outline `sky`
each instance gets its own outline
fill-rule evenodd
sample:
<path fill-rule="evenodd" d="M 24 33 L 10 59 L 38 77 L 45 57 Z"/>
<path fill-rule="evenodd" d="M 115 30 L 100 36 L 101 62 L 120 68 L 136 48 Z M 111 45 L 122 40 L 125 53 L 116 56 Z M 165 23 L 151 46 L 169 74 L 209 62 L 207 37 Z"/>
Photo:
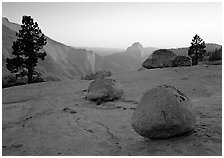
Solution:
<path fill-rule="evenodd" d="M 135 2 L 119 2 L 115 3 L 97 2 L 66 2 L 2 2 L 2 16 L 7 17 L 9 21 L 21 24 L 23 14 L 24 15 L 30 15 L 38 24 L 44 34 L 53 39 L 70 46 L 80 47 L 84 46 L 89 47 L 97 47 L 118 48 L 125 49 L 133 43 L 136 42 L 140 42 L 145 47 L 169 48 L 188 47 L 194 35 L 197 34 L 207 43 L 215 43 L 222 44 L 222 2 L 196 2 L 198 3 L 190 2 L 162 2 L 158 3 L 154 2 L 143 2 L 139 3 Z"/>

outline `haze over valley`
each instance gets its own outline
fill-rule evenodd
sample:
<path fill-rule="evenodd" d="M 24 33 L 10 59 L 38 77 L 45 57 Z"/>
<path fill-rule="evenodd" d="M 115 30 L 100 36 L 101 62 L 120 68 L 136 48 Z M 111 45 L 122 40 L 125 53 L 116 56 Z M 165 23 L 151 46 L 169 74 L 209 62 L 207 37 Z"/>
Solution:
<path fill-rule="evenodd" d="M 68 46 L 62 43 L 58 42 L 54 40 L 47 36 L 47 44 L 44 48 L 48 55 L 47 54 L 46 60 L 40 62 L 37 69 L 43 71 L 44 78 L 49 79 L 59 80 L 64 79 L 79 78 L 88 74 L 96 72 L 102 70 L 108 70 L 114 73 L 119 73 L 129 71 L 136 71 L 141 68 L 142 62 L 152 54 L 156 50 L 160 48 L 152 47 L 144 47 L 138 42 L 134 42 L 125 50 L 120 49 L 116 48 L 96 48 L 86 47 L 82 48 L 82 47 L 77 48 L 72 46 Z M 16 33 L 21 29 L 19 24 L 13 23 L 15 22 L 11 22 L 6 18 L 2 18 L 3 40 L 3 76 L 8 75 L 9 73 L 6 68 L 5 61 L 6 57 L 11 57 L 12 48 L 11 47 L 14 40 L 16 40 Z M 179 49 L 172 49 L 176 54 L 181 55 L 187 55 L 187 48 L 183 48 Z M 221 46 L 217 44 L 207 44 L 206 49 L 213 51 L 220 48 Z"/>

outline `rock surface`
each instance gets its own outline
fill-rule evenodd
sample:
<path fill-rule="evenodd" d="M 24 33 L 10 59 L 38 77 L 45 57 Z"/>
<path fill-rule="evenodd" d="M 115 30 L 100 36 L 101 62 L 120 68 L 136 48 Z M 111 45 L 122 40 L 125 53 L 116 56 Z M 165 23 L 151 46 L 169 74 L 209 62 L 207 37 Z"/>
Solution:
<path fill-rule="evenodd" d="M 160 49 L 155 51 L 154 51 L 152 55 L 152 56 L 145 60 L 142 64 L 142 66 L 148 69 L 156 68 L 171 67 L 174 59 L 177 55 L 171 51 L 169 50 L 164 49 Z"/>
<path fill-rule="evenodd" d="M 85 80 L 71 80 L 55 82 L 49 82 L 25 85 L 2 89 L 2 155 L 6 156 L 221 156 L 222 154 L 222 65 L 198 65 L 193 67 L 175 67 L 171 69 L 155 69 L 152 71 L 136 71 L 117 74 L 113 74 L 113 79 L 121 83 L 124 90 L 124 98 L 110 102 L 106 102 L 97 107 L 94 102 L 83 99 L 90 82 Z M 167 84 L 172 85 L 188 96 L 196 107 L 197 114 L 197 119 L 196 126 L 193 133 L 186 135 L 164 139 L 146 139 L 135 132 L 131 125 L 131 117 L 144 92 L 154 87 L 154 85 Z"/>
<path fill-rule="evenodd" d="M 191 66 L 192 65 L 192 61 L 190 57 L 184 56 L 176 56 L 173 62 L 173 66 L 177 67 L 176 66 L 178 67 L 179 66 Z"/>
<path fill-rule="evenodd" d="M 123 95 L 124 91 L 119 84 L 115 80 L 109 79 L 98 79 L 93 81 L 92 81 L 89 86 L 87 96 L 86 94 L 86 98 L 89 100 L 98 101 L 110 101 L 118 99 Z"/>
<path fill-rule="evenodd" d="M 151 138 L 166 138 L 182 134 L 190 131 L 194 128 L 196 121 L 196 116 L 194 111 L 194 107 L 190 100 L 182 93 L 174 87 L 166 85 L 162 85 L 157 87 L 150 90 L 144 95 L 136 109 L 132 117 L 132 125 L 135 131 L 144 137 Z"/>

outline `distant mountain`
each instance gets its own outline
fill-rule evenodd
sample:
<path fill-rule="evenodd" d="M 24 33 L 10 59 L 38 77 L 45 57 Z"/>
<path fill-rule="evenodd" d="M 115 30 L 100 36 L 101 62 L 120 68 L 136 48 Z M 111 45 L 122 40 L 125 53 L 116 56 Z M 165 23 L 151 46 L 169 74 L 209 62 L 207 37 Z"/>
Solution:
<path fill-rule="evenodd" d="M 133 55 L 140 58 L 143 58 L 144 49 L 143 46 L 138 42 L 136 42 L 131 45 L 133 46 L 128 47 L 126 51 L 126 54 Z"/>
<path fill-rule="evenodd" d="M 85 49 L 89 51 L 93 51 L 95 53 L 100 55 L 101 56 L 106 56 L 114 54 L 123 53 L 131 50 L 128 49 L 134 49 L 132 53 L 130 54 L 136 53 L 139 51 L 138 48 L 137 49 L 133 48 L 131 47 L 133 46 L 131 46 L 127 48 L 127 50 L 115 48 L 111 48 L 95 47 L 73 47 L 76 48 L 76 49 L 79 48 Z M 143 47 L 142 56 L 144 59 L 148 57 L 151 53 L 159 48 L 151 47 Z M 140 49 L 141 49 L 140 43 L 138 42 L 133 43 L 134 46 L 133 47 L 138 47 L 138 44 Z M 136 50 L 137 52 L 135 52 Z"/>
<path fill-rule="evenodd" d="M 47 44 L 43 48 L 47 55 L 46 59 L 43 61 L 40 60 L 37 68 L 42 70 L 44 72 L 43 76 L 46 78 L 61 79 L 78 78 L 87 74 L 93 73 L 100 70 L 109 70 L 113 73 L 115 73 L 134 70 L 138 70 L 141 66 L 142 60 L 137 57 L 130 54 L 120 53 L 116 53 L 105 56 L 101 56 L 94 52 L 95 51 L 90 51 L 86 49 L 77 48 L 71 47 L 56 41 L 46 36 L 47 40 Z M 2 58 L 3 76 L 9 74 L 9 72 L 6 68 L 6 61 L 5 63 L 7 57 L 12 57 L 12 49 L 11 47 L 14 40 L 16 40 L 16 32 L 20 29 L 20 25 L 10 22 L 7 18 L 2 18 Z M 94 49 L 102 52 L 98 54 L 102 54 L 104 49 L 105 51 L 112 53 L 112 51 L 119 49 L 106 49 L 97 48 Z"/>
<path fill-rule="evenodd" d="M 21 26 L 19 24 L 11 22 L 5 17 L 3 17 L 2 20 L 2 24 L 6 26 L 8 28 L 16 32 L 18 32 L 21 28 Z"/>
<path fill-rule="evenodd" d="M 175 54 L 180 55 L 188 56 L 188 51 L 189 47 L 182 47 L 184 48 L 168 49 L 170 50 L 175 53 Z M 206 51 L 208 52 L 212 52 L 216 49 L 222 48 L 220 47 L 222 46 L 218 44 L 206 43 Z"/>
<path fill-rule="evenodd" d="M 136 56 L 130 54 L 122 53 L 117 53 L 115 54 L 109 55 L 104 57 L 105 61 L 105 63 L 104 65 L 106 69 L 111 70 L 112 70 L 113 73 L 115 69 L 117 73 L 118 72 L 133 71 L 140 69 L 138 68 L 140 68 L 143 61 L 144 60 Z"/>
<path fill-rule="evenodd" d="M 133 46 L 128 47 L 125 53 L 130 55 L 130 54 L 140 58 L 143 59 L 149 58 L 148 57 L 149 55 L 153 53 L 153 51 L 157 50 L 159 48 L 149 47 L 144 48 L 139 42 L 136 42 L 131 45 Z"/>
<path fill-rule="evenodd" d="M 43 61 L 40 60 L 37 68 L 43 70 L 46 77 L 56 78 L 63 79 L 70 78 L 74 78 L 85 75 L 86 74 L 94 72 L 99 67 L 96 62 L 95 64 L 96 58 L 101 58 L 100 56 L 90 51 L 88 51 L 84 49 L 75 49 L 71 47 L 53 40 L 50 38 L 46 36 L 47 40 L 47 44 L 43 49 L 47 52 L 47 56 L 45 60 Z M 13 23 L 9 22 L 9 20 L 3 17 L 2 22 L 2 37 L 3 43 L 2 47 L 3 59 L 2 57 L 3 65 L 3 75 L 8 73 L 8 69 L 7 71 L 5 64 L 6 57 L 11 57 L 12 48 L 11 47 L 14 40 L 16 40 L 16 32 L 20 29 L 20 25 Z"/>
<path fill-rule="evenodd" d="M 117 53 L 121 53 L 125 51 L 126 50 L 115 48 L 110 48 L 96 47 L 73 47 L 76 48 L 81 48 L 85 49 L 89 51 L 93 51 L 93 52 L 102 56 L 105 56 Z"/>
<path fill-rule="evenodd" d="M 207 43 L 206 46 L 206 51 L 208 52 L 212 52 L 216 49 L 220 49 L 221 47 L 221 45 L 213 43 Z"/>
<path fill-rule="evenodd" d="M 118 72 L 133 71 L 140 69 L 138 68 L 141 68 L 141 65 L 146 58 L 155 50 L 158 48 L 150 47 L 145 48 L 138 42 L 136 42 L 131 45 L 131 46 L 127 48 L 125 52 L 112 54 L 110 55 L 104 56 L 105 64 L 104 63 L 105 68 L 106 68 L 113 71 L 115 68 L 117 73 Z"/>
<path fill-rule="evenodd" d="M 142 65 L 143 61 L 151 55 L 153 51 L 157 50 L 159 48 L 149 47 L 144 48 L 139 42 L 133 43 L 127 50 L 122 52 L 122 49 L 108 48 L 86 47 L 86 49 L 82 48 L 75 48 L 56 41 L 46 36 L 47 40 L 47 44 L 43 48 L 47 55 L 46 59 L 43 61 L 40 60 L 37 68 L 43 72 L 43 77 L 48 80 L 55 79 L 68 79 L 79 78 L 87 74 L 94 73 L 100 70 L 109 70 L 113 73 L 121 73 L 127 71 L 137 71 Z M 21 28 L 19 24 L 14 23 L 10 22 L 7 18 L 2 18 L 2 76 L 10 74 L 6 67 L 6 57 L 12 57 L 12 45 L 16 38 L 16 33 Z M 179 55 L 187 55 L 188 48 L 181 48 L 177 49 L 170 49 L 175 53 Z M 212 51 L 216 48 L 220 48 L 222 46 L 215 44 L 206 44 L 206 48 L 208 51 Z"/>

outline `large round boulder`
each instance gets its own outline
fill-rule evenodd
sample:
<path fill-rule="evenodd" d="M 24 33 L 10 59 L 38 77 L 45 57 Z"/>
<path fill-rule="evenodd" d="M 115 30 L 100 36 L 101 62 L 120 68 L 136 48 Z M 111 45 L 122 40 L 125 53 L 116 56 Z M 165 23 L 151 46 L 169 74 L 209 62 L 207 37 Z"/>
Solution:
<path fill-rule="evenodd" d="M 166 138 L 182 134 L 190 131 L 194 128 L 196 121 L 196 114 L 194 110 L 194 107 L 191 101 L 181 92 L 175 88 L 171 86 L 165 85 L 161 85 L 146 92 L 142 98 L 139 104 L 135 110 L 132 117 L 132 126 L 137 133 L 144 137 L 149 138 Z"/>
<path fill-rule="evenodd" d="M 110 101 L 118 99 L 123 95 L 124 91 L 121 87 L 121 85 L 114 80 L 110 79 L 99 79 L 92 81 L 89 86 L 86 97 L 88 100 L 97 101 Z"/>
<path fill-rule="evenodd" d="M 156 68 L 171 67 L 174 59 L 177 55 L 171 51 L 166 49 L 161 49 L 154 51 L 152 55 L 142 63 L 142 66 L 148 69 Z"/>
<path fill-rule="evenodd" d="M 182 66 L 191 66 L 192 65 L 192 61 L 190 57 L 186 56 L 176 56 L 173 62 L 173 66 L 177 67 Z"/>

